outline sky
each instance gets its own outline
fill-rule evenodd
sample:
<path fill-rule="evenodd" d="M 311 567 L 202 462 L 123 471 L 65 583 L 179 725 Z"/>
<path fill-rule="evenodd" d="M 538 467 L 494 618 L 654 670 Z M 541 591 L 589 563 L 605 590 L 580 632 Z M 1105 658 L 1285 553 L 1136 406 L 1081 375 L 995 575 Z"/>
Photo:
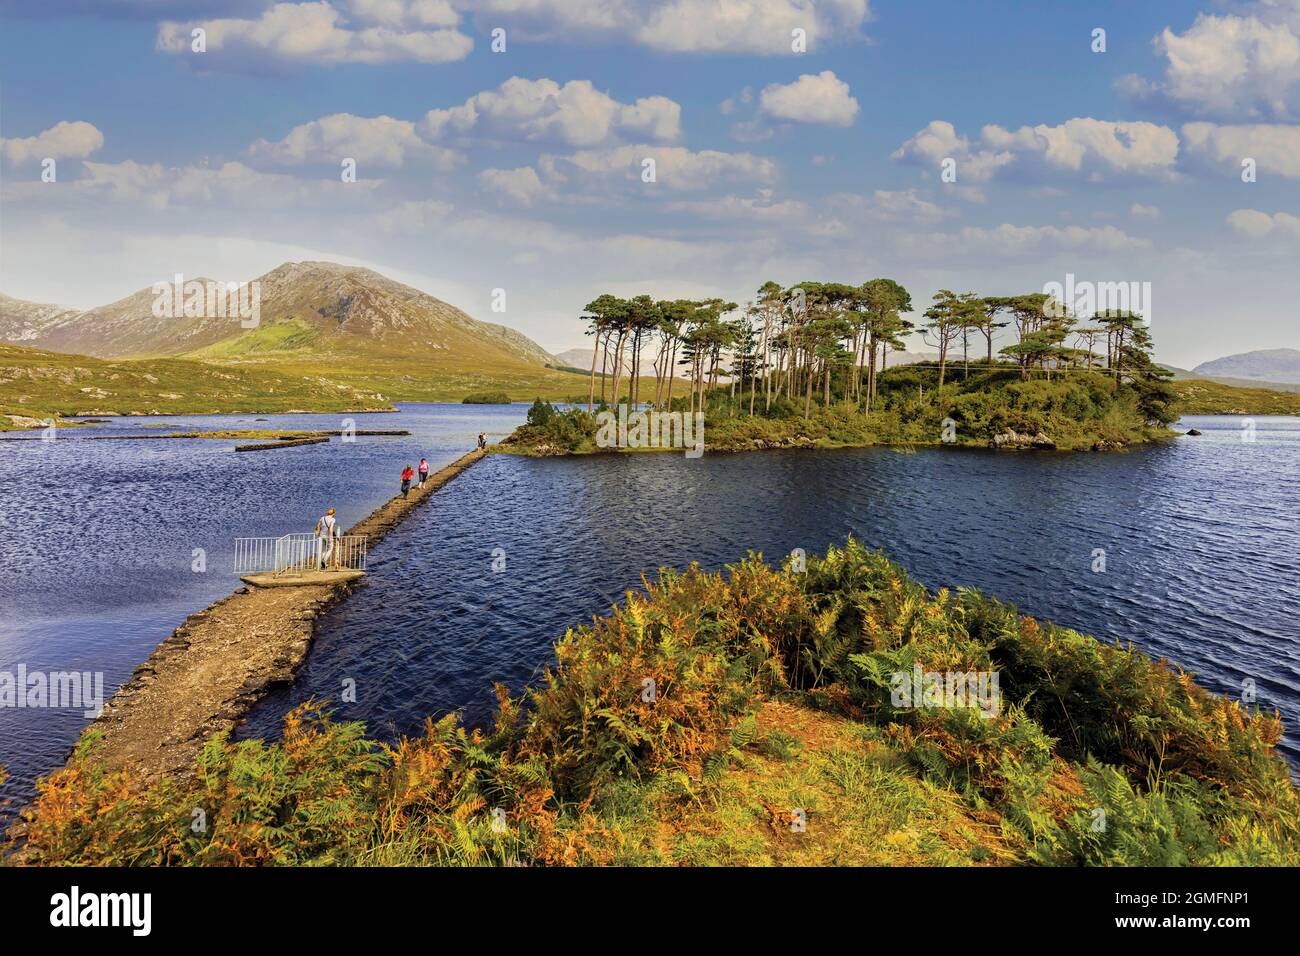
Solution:
<path fill-rule="evenodd" d="M 446 300 L 478 318 L 516 327 L 553 352 L 584 345 L 582 307 L 602 292 L 747 301 L 763 282 L 899 280 L 922 311 L 938 288 L 998 295 L 1043 291 L 1050 284 L 1140 282 L 1159 360 L 1183 367 L 1246 350 L 1300 346 L 1300 312 L 1295 304 L 1300 220 L 1300 0 L 1114 2 L 923 0 L 360 0 L 270 3 L 263 0 L 0 0 L 0 293 L 87 309 L 178 274 L 245 281 L 290 260 L 321 259 L 368 266 Z"/>

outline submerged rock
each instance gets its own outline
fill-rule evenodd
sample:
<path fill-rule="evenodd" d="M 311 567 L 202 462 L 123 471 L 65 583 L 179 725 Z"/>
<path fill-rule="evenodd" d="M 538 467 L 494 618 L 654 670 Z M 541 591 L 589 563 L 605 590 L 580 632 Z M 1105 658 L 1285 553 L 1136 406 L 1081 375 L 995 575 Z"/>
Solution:
<path fill-rule="evenodd" d="M 1194 428 L 1184 433 L 1189 436 L 1201 436 L 1202 432 Z"/>

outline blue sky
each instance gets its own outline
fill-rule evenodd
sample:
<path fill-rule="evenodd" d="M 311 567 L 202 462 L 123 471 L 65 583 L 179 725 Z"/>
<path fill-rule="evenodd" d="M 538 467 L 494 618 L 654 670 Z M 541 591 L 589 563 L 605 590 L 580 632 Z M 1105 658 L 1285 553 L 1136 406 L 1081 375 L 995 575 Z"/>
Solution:
<path fill-rule="evenodd" d="M 287 260 L 314 257 L 370 265 L 485 318 L 517 327 L 554 351 L 584 343 L 575 315 L 601 291 L 746 299 L 762 281 L 900 279 L 920 306 L 940 286 L 992 294 L 1039 290 L 1071 272 L 1082 280 L 1151 282 L 1151 323 L 1161 359 L 1182 366 L 1253 348 L 1300 347 L 1292 277 L 1300 246 L 1300 0 L 1235 3 L 974 3 L 879 0 L 334 0 L 273 5 L 259 0 L 101 3 L 45 1 L 34 15 L 0 0 L 0 292 L 85 307 L 118 298 L 174 274 L 246 280 Z M 791 27 L 807 30 L 807 52 L 790 51 Z M 340 182 L 340 162 L 356 158 L 357 182 Z M 204 53 L 189 50 L 193 27 L 208 35 Z M 1257 181 L 1242 182 L 1240 161 L 1256 160 Z M 641 181 L 643 159 L 656 159 L 656 182 Z M 939 180 L 942 160 L 954 160 L 957 182 Z M 506 52 L 490 50 L 494 27 L 505 29 Z M 506 312 L 490 311 L 495 288 L 506 289 Z M 55 159 L 56 182 L 40 182 L 44 159 Z M 1105 29 L 1106 52 L 1091 51 L 1093 29 Z"/>

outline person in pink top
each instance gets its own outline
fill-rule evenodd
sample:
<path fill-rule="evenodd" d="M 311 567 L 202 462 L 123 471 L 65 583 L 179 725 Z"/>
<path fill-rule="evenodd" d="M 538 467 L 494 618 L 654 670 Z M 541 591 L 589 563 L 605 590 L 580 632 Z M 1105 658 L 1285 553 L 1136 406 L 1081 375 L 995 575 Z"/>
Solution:
<path fill-rule="evenodd" d="M 418 485 L 422 486 L 428 478 L 429 466 L 427 460 L 422 457 L 418 469 Z"/>

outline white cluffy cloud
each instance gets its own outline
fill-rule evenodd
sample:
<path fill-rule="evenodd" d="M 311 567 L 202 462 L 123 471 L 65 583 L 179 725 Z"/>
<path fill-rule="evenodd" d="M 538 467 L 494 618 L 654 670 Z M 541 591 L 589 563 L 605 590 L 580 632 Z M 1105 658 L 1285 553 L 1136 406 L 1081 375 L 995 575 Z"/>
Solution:
<path fill-rule="evenodd" d="M 680 147 L 630 145 L 611 149 L 579 151 L 565 156 L 543 154 L 538 164 L 542 180 L 548 183 L 570 185 L 585 190 L 601 187 L 621 189 L 632 183 L 639 187 L 659 187 L 672 191 L 697 191 L 728 183 L 768 183 L 776 178 L 776 165 L 772 160 L 747 153 L 729 153 L 711 150 L 693 151 Z M 655 180 L 651 184 L 643 181 L 647 158 L 654 160 Z"/>
<path fill-rule="evenodd" d="M 473 40 L 455 28 L 459 18 L 448 3 L 437 0 L 355 0 L 338 6 L 321 0 L 315 2 L 274 4 L 255 19 L 233 18 L 160 23 L 155 47 L 165 53 L 184 56 L 197 69 L 258 69 L 270 64 L 314 65 L 377 64 L 400 62 L 441 63 L 463 60 L 473 49 Z M 206 52 L 193 52 L 193 30 L 205 30 Z"/>
<path fill-rule="evenodd" d="M 1259 169 L 1293 179 L 1300 179 L 1300 126 L 1273 124 L 1216 125 L 1212 123 L 1199 122 L 1186 124 L 1182 128 L 1183 138 L 1189 152 L 1210 162 L 1239 168 L 1243 159 L 1254 159 Z"/>
<path fill-rule="evenodd" d="M 443 170 L 451 169 L 460 157 L 454 151 L 429 145 L 417 135 L 414 123 L 385 116 L 362 117 L 340 112 L 297 126 L 279 141 L 258 140 L 247 149 L 250 157 L 277 164 L 291 166 L 325 162 L 337 163 L 342 158 L 352 158 L 359 164 L 371 164 L 388 167 L 402 167 L 408 159 L 427 159 Z"/>
<path fill-rule="evenodd" d="M 486 191 L 521 205 L 527 206 L 542 198 L 549 198 L 552 194 L 552 189 L 542 182 L 534 168 L 526 166 L 513 169 L 485 169 L 478 174 L 479 182 Z"/>
<path fill-rule="evenodd" d="M 1078 117 L 1058 125 L 1023 126 L 1015 130 L 989 124 L 982 129 L 978 143 L 957 134 L 953 124 L 935 119 L 891 154 L 893 159 L 937 169 L 945 159 L 955 159 L 958 182 L 986 182 L 1017 164 L 1042 171 L 1061 172 L 1099 181 L 1109 174 L 1172 177 L 1179 145 L 1178 135 L 1170 128 L 1145 122 L 1117 122 Z"/>
<path fill-rule="evenodd" d="M 661 96 L 644 97 L 632 103 L 620 103 L 585 80 L 575 80 L 562 84 L 546 78 L 533 80 L 513 76 L 494 90 L 479 92 L 455 108 L 430 110 L 421 124 L 421 130 L 432 140 L 455 134 L 473 134 L 481 138 L 553 142 L 576 147 L 587 147 L 625 140 L 673 141 L 680 137 L 680 104 Z"/>
<path fill-rule="evenodd" d="M 1226 220 L 1229 226 L 1239 234 L 1252 238 L 1261 238 L 1276 232 L 1293 236 L 1300 236 L 1300 217 L 1281 212 L 1271 214 L 1251 209 L 1239 209 L 1229 214 Z"/>
<path fill-rule="evenodd" d="M 774 119 L 806 123 L 846 127 L 851 125 L 859 111 L 858 101 L 851 95 L 849 85 L 838 78 L 834 72 L 826 70 L 818 74 L 804 74 L 790 84 L 773 83 L 765 87 L 759 95 L 759 109 L 765 115 Z"/>
<path fill-rule="evenodd" d="M 616 201 L 620 197 L 649 196 L 663 190 L 672 193 L 686 193 L 733 185 L 765 185 L 776 179 L 777 167 L 772 160 L 747 153 L 730 153 L 710 150 L 694 151 L 678 146 L 635 144 L 602 149 L 579 150 L 568 154 L 542 153 L 536 165 L 509 169 L 486 169 L 477 175 L 481 187 L 498 200 L 529 206 L 541 199 L 556 200 L 561 198 L 587 203 Z M 646 181 L 649 160 L 653 160 L 654 181 Z"/>
<path fill-rule="evenodd" d="M 119 163 L 84 163 L 86 175 L 73 183 L 78 194 L 100 197 L 116 202 L 141 203 L 145 208 L 164 209 L 173 206 L 212 206 L 256 210 L 291 208 L 300 203 L 356 201 L 359 206 L 367 203 L 380 180 L 343 184 L 338 179 L 304 180 L 288 175 L 261 172 L 238 162 L 227 162 L 218 167 L 196 166 L 170 167 L 127 160 Z"/>
<path fill-rule="evenodd" d="M 83 159 L 101 148 L 104 142 L 103 134 L 93 125 L 84 121 L 62 121 L 32 137 L 0 139 L 0 153 L 10 162 L 16 164 L 41 160 L 46 158 L 61 159 L 70 158 Z"/>
<path fill-rule="evenodd" d="M 1060 250 L 1087 250 L 1097 252 L 1114 252 L 1145 248 L 1151 245 L 1149 240 L 1134 237 L 1113 226 L 1092 227 L 1072 226 L 1024 226 L 1005 223 L 992 228 L 972 227 L 963 228 L 954 236 L 940 237 L 940 243 L 956 250 L 973 249 L 1007 255 L 1026 253 L 1039 254 L 1046 248 Z"/>
<path fill-rule="evenodd" d="M 665 52 L 779 55 L 794 54 L 792 31 L 803 30 L 809 51 L 824 42 L 856 38 L 871 14 L 868 0 L 455 0 L 458 7 L 473 14 L 480 29 L 499 26 L 508 16 L 510 36 L 523 40 L 632 43 Z"/>
<path fill-rule="evenodd" d="M 1120 89 L 1140 99 L 1162 99 L 1195 114 L 1223 118 L 1282 118 L 1293 114 L 1300 103 L 1300 5 L 1291 0 L 1262 0 L 1247 7 L 1249 15 L 1198 15 L 1192 26 L 1181 35 L 1166 27 L 1152 42 L 1156 52 L 1167 59 L 1163 80 L 1153 81 L 1130 75 L 1120 80 Z"/>

